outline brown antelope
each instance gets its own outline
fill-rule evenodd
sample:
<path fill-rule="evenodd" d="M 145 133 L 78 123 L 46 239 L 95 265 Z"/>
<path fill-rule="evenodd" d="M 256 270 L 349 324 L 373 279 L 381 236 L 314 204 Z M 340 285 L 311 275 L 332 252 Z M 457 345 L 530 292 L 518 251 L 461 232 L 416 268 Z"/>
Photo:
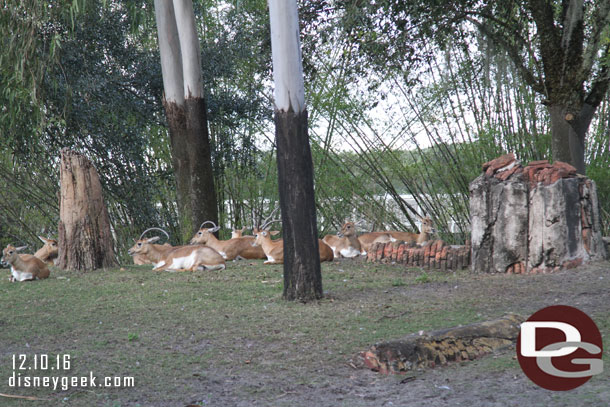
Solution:
<path fill-rule="evenodd" d="M 356 235 L 356 225 L 352 222 L 349 221 L 344 223 L 340 231 L 337 235 L 326 235 L 322 240 L 333 250 L 334 256 L 338 258 L 341 257 L 353 258 L 362 254 L 361 244 Z"/>
<path fill-rule="evenodd" d="M 49 277 L 50 272 L 46 264 L 39 258 L 33 255 L 21 255 L 17 253 L 27 247 L 25 246 L 19 247 L 17 248 L 9 244 L 3 251 L 2 261 L 11 265 L 11 281 L 23 281 L 39 279 L 45 279 Z"/>
<path fill-rule="evenodd" d="M 160 238 L 159 235 L 151 238 L 137 240 L 132 248 L 127 252 L 132 256 L 136 254 L 144 254 L 153 262 L 154 266 L 153 270 L 158 271 L 168 270 L 173 271 L 178 271 L 185 270 L 192 271 L 204 269 L 205 270 L 220 270 L 225 269 L 225 262 L 221 255 L 216 251 L 209 247 L 198 245 L 167 247 L 152 244 Z"/>
<path fill-rule="evenodd" d="M 255 237 L 254 245 L 261 246 L 267 258 L 264 264 L 283 264 L 284 254 L 283 239 L 272 240 L 271 237 L 277 235 L 279 231 L 270 231 L 270 224 L 279 220 L 268 221 L 266 220 L 260 228 L 255 227 L 253 230 Z M 333 250 L 325 243 L 318 238 L 320 262 L 331 261 L 334 259 Z"/>
<path fill-rule="evenodd" d="M 386 243 L 391 242 L 397 240 L 391 236 L 388 232 L 368 232 L 370 233 L 365 233 L 357 237 L 361 245 L 362 250 L 361 254 L 365 255 L 369 251 L 371 247 L 374 243 Z"/>
<path fill-rule="evenodd" d="M 232 229 L 231 238 L 231 239 L 245 237 L 243 234 L 246 229 L 246 227 L 242 227 L 241 229 Z"/>
<path fill-rule="evenodd" d="M 429 217 L 418 217 L 422 223 L 421 228 L 421 233 L 417 234 L 417 233 L 394 231 L 387 232 L 394 238 L 408 243 L 415 243 L 419 245 L 423 245 L 430 238 L 430 234 L 435 232 L 432 221 Z"/>
<path fill-rule="evenodd" d="M 134 264 L 137 265 L 142 265 L 153 264 L 154 262 L 147 257 L 147 255 L 139 253 L 132 256 Z M 152 230 L 156 230 L 160 231 L 165 234 L 168 240 L 170 239 L 169 234 L 164 230 L 160 228 L 153 227 L 145 230 L 141 235 L 138 240 L 143 239 L 144 235 L 148 232 Z M 166 251 L 174 247 L 167 242 L 162 245 L 156 244 L 152 245 L 162 251 Z"/>
<path fill-rule="evenodd" d="M 238 238 L 234 238 L 227 240 L 219 240 L 212 234 L 220 229 L 213 221 L 206 221 L 201 225 L 199 230 L 193 237 L 190 242 L 192 244 L 201 244 L 206 245 L 214 249 L 226 260 L 235 260 L 236 258 L 251 259 L 265 259 L 265 253 L 261 247 L 252 245 L 255 239 L 254 236 L 246 236 Z M 203 227 L 206 223 L 210 223 L 214 226 L 210 228 Z"/>
<path fill-rule="evenodd" d="M 44 244 L 39 250 L 34 253 L 34 256 L 38 258 L 44 262 L 48 265 L 54 265 L 56 260 L 58 256 L 58 244 L 56 240 L 52 239 L 48 239 L 41 236 L 37 236 Z"/>

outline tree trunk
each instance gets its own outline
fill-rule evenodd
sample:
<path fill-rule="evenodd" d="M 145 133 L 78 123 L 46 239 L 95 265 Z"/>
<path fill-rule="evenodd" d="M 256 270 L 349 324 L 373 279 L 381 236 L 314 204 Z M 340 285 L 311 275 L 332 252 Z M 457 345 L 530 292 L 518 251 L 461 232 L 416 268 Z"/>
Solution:
<path fill-rule="evenodd" d="M 181 230 L 183 240 L 190 239 L 204 220 L 218 221 L 218 213 L 207 125 L 207 119 L 201 75 L 200 50 L 191 0 L 155 0 L 155 6 L 165 95 L 164 104 L 168 121 L 171 143 L 172 161 L 175 174 L 178 206 Z"/>
<path fill-rule="evenodd" d="M 57 266 L 62 269 L 73 270 L 90 270 L 102 268 L 114 267 L 118 265 L 114 252 L 113 241 L 108 213 L 102 197 L 102 189 L 97 172 L 89 160 L 85 157 L 75 152 L 65 149 L 61 153 L 60 181 L 61 185 L 60 196 L 60 221 L 58 226 L 59 242 L 59 254 L 57 262 Z"/>
<path fill-rule="evenodd" d="M 305 302 L 323 297 L 317 233 L 316 213 L 313 183 L 313 166 L 308 136 L 307 111 L 305 107 L 304 86 L 300 47 L 298 14 L 296 0 L 269 0 L 269 6 L 275 92 L 275 117 L 279 194 L 283 226 L 284 252 L 284 298 L 288 300 L 299 300 Z"/>
<path fill-rule="evenodd" d="M 279 192 L 283 228 L 284 250 L 284 298 L 288 300 L 297 300 L 305 302 L 322 298 L 323 294 L 317 232 L 316 212 L 314 194 L 313 167 L 308 135 L 307 118 L 307 109 L 298 114 L 291 111 L 283 112 L 275 110 L 275 117 Z"/>
<path fill-rule="evenodd" d="M 588 118 L 577 118 L 571 117 L 566 108 L 560 105 L 552 105 L 548 107 L 551 122 L 552 142 L 552 156 L 554 161 L 562 161 L 573 165 L 579 173 L 585 175 L 586 168 L 585 165 L 585 137 L 588 127 L 588 122 L 586 126 L 579 123 L 572 124 L 567 119 L 584 121 Z"/>

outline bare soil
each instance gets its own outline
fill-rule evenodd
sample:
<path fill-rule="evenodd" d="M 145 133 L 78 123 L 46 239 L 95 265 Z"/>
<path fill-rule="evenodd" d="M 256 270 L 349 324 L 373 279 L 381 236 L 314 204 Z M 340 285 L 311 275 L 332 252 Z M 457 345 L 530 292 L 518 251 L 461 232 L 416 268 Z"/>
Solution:
<path fill-rule="evenodd" d="M 409 333 L 492 319 L 513 312 L 526 316 L 548 305 L 561 304 L 576 306 L 594 319 L 607 342 L 610 337 L 610 262 L 603 262 L 546 275 L 514 275 L 424 272 L 395 265 L 374 265 L 358 260 L 345 260 L 323 265 L 326 299 L 314 304 L 287 303 L 281 299 L 281 266 L 264 266 L 258 262 L 234 262 L 226 271 L 211 274 L 157 273 L 136 266 L 121 270 L 80 274 L 55 271 L 47 282 L 9 284 L 3 272 L 0 288 L 0 393 L 36 396 L 46 401 L 26 401 L 0 397 L 0 405 L 201 406 L 536 406 L 610 406 L 609 368 L 577 389 L 567 392 L 551 392 L 538 387 L 521 372 L 513 347 L 477 360 L 389 377 L 353 366 L 353 357 L 376 342 L 398 338 Z M 132 374 L 137 380 L 134 388 L 106 389 L 73 388 L 63 391 L 8 388 L 6 379 L 13 371 L 8 365 L 12 353 L 71 353 L 74 367 L 72 374 L 84 374 L 91 370 L 107 374 Z M 603 359 L 608 366 L 609 351 L 606 343 Z"/>

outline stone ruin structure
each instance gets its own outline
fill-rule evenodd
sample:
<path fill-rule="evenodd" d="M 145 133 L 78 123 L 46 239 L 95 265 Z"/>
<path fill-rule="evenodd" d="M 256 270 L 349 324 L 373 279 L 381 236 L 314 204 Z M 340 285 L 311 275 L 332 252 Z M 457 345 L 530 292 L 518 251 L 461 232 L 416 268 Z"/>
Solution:
<path fill-rule="evenodd" d="M 473 272 L 530 273 L 555 271 L 564 268 L 572 268 L 584 263 L 606 258 L 606 250 L 601 233 L 601 222 L 596 187 L 594 181 L 576 173 L 576 169 L 570 165 L 562 162 L 551 164 L 547 160 L 530 162 L 525 168 L 511 153 L 483 164 L 483 173 L 470 184 L 471 243 L 472 247 L 471 266 Z"/>

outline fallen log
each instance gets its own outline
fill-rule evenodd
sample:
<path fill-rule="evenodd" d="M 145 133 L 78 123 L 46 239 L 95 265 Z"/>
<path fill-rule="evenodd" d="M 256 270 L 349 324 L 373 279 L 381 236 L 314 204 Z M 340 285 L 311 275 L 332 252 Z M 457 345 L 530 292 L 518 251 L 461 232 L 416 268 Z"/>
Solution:
<path fill-rule="evenodd" d="M 411 334 L 399 340 L 375 344 L 368 350 L 357 355 L 354 361 L 354 365 L 373 370 L 383 374 L 403 374 L 409 371 L 434 367 L 456 361 L 472 360 L 514 343 L 518 336 L 521 324 L 526 318 L 515 314 L 509 314 L 499 319 L 434 331 Z"/>

